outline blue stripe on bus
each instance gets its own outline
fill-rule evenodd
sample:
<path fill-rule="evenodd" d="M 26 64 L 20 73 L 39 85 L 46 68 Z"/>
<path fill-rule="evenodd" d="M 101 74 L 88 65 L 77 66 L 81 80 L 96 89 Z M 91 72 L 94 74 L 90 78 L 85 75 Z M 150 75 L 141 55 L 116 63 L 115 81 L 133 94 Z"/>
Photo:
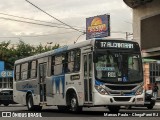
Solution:
<path fill-rule="evenodd" d="M 63 46 L 65 47 L 59 48 L 54 50 L 54 54 L 62 52 L 67 50 L 68 48 L 68 46 Z"/>
<path fill-rule="evenodd" d="M 56 91 L 52 91 L 55 92 L 57 94 L 58 91 L 60 94 L 61 89 L 60 91 L 60 84 L 62 84 L 62 94 L 64 99 L 65 91 L 65 75 L 60 75 L 58 76 L 53 76 L 52 79 L 52 87 L 53 85 L 53 88 L 55 83 Z"/>
<path fill-rule="evenodd" d="M 34 95 L 34 90 L 19 90 L 17 91 L 26 92 L 32 92 Z"/>
<path fill-rule="evenodd" d="M 95 85 L 103 85 L 104 83 L 97 80 L 95 80 Z"/>

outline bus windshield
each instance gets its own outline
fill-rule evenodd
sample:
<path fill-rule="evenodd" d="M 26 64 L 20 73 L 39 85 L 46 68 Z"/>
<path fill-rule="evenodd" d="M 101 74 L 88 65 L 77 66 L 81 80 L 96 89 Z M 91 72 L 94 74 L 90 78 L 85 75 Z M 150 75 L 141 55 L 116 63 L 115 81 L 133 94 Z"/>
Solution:
<path fill-rule="evenodd" d="M 94 63 L 95 65 L 95 76 L 96 80 L 98 80 L 102 82 L 109 83 L 114 83 L 118 84 L 125 83 L 133 83 L 142 82 L 143 78 L 142 77 L 142 66 L 140 54 L 136 53 L 125 53 L 117 52 L 111 53 L 110 51 L 106 51 L 108 52 L 98 53 L 96 55 L 96 62 Z"/>

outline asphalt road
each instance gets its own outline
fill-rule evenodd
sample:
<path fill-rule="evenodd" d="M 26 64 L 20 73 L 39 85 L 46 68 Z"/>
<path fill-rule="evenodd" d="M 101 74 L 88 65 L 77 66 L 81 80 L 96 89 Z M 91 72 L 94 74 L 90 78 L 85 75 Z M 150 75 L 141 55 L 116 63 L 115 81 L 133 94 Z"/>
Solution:
<path fill-rule="evenodd" d="M 160 117 L 160 103 L 157 103 L 152 110 L 149 110 L 145 107 L 133 107 L 133 108 L 129 110 L 125 109 L 125 107 L 122 107 L 119 113 L 117 114 L 110 113 L 108 109 L 104 107 L 98 107 L 88 108 L 84 108 L 82 112 L 80 113 L 62 112 L 58 111 L 57 107 L 53 106 L 49 107 L 44 107 L 41 112 L 33 112 L 27 111 L 27 107 L 26 106 L 18 105 L 10 105 L 7 107 L 6 107 L 2 105 L 0 107 L 0 116 L 2 116 L 2 111 L 3 112 L 8 112 L 12 114 L 12 118 L 9 118 L 14 120 L 21 119 L 22 119 L 21 116 L 26 117 L 22 120 L 33 119 L 33 118 L 26 118 L 28 117 L 39 116 L 37 117 L 42 116 L 42 118 L 34 118 L 39 120 L 44 119 L 46 120 L 53 119 L 54 116 L 54 120 L 59 120 L 63 119 L 68 120 L 74 120 L 72 119 L 80 120 L 84 119 L 91 120 L 96 120 L 100 119 L 101 120 L 105 119 L 110 120 L 110 119 L 127 120 L 135 120 L 135 118 L 136 116 L 136 119 L 146 120 L 146 119 L 146 117 L 143 117 L 143 115 L 146 116 L 150 116 L 148 117 L 147 117 L 147 120 L 150 120 L 148 119 L 155 120 L 153 119 L 158 120 Z M 5 117 L 4 120 L 8 120 L 8 117 Z M 156 116 L 158 115 L 159 117 Z M 16 117 L 19 116 L 18 118 Z M 141 115 L 141 119 L 140 117 Z M 3 113 L 4 114 L 6 113 Z M 48 118 L 45 118 L 46 117 Z"/>

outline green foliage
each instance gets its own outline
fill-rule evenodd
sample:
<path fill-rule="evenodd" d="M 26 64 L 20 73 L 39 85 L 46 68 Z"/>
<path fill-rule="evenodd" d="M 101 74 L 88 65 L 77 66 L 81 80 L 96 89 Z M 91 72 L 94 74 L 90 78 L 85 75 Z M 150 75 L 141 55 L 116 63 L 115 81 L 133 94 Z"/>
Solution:
<path fill-rule="evenodd" d="M 49 51 L 54 49 L 59 48 L 59 44 L 55 44 L 54 46 L 42 46 L 42 44 L 39 45 L 35 47 L 22 41 L 19 41 L 19 42 L 16 47 L 12 46 L 10 42 L 11 41 L 6 42 L 4 41 L 0 43 L 0 61 L 5 61 L 5 68 L 11 70 L 13 69 L 14 63 L 16 60 L 24 58 L 30 56 L 41 53 Z"/>

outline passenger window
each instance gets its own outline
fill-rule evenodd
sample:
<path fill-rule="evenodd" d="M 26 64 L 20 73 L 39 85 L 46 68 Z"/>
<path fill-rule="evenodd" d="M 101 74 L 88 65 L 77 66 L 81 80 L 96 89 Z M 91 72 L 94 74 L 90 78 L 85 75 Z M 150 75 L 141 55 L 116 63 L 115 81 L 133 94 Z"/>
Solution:
<path fill-rule="evenodd" d="M 32 79 L 37 77 L 37 61 L 35 60 L 36 61 L 32 61 L 31 66 L 31 77 Z"/>
<path fill-rule="evenodd" d="M 63 58 L 62 55 L 57 55 L 59 56 L 55 56 L 55 60 L 54 71 L 54 75 L 58 75 L 63 73 L 62 70 L 63 72 L 62 68 L 63 66 L 62 62 Z"/>
<path fill-rule="evenodd" d="M 21 78 L 22 80 L 26 80 L 28 76 L 28 63 L 24 63 L 23 65 L 22 63 L 21 70 Z"/>
<path fill-rule="evenodd" d="M 20 65 L 16 65 L 15 72 L 15 80 L 20 80 Z"/>
<path fill-rule="evenodd" d="M 76 72 L 80 70 L 80 50 L 72 50 L 74 51 L 70 51 L 68 54 L 68 72 Z"/>
<path fill-rule="evenodd" d="M 60 54 L 55 56 L 52 56 L 51 69 L 51 74 L 53 75 L 57 75 L 67 73 L 76 72 L 80 70 L 80 51 L 79 49 L 77 50 L 78 49 L 70 51 L 69 52 Z"/>

